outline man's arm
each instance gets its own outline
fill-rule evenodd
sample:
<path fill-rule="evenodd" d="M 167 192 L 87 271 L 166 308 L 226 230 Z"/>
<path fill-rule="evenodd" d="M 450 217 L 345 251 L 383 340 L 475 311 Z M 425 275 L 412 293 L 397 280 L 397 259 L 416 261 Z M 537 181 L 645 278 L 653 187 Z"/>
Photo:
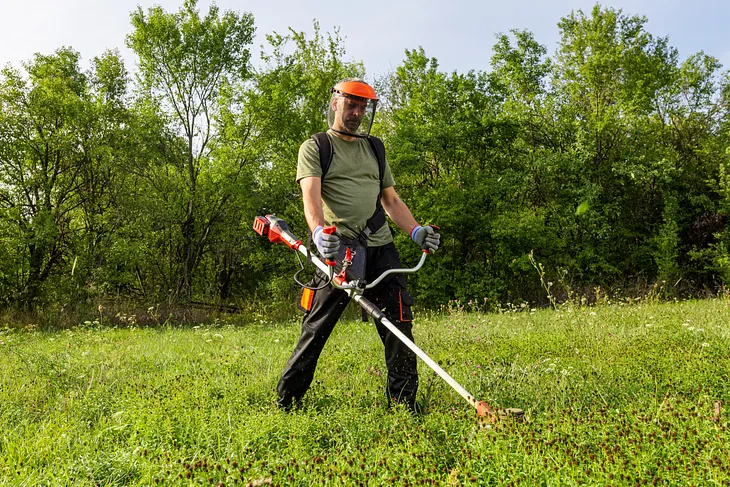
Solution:
<path fill-rule="evenodd" d="M 324 220 L 321 197 L 321 178 L 317 177 L 307 177 L 300 180 L 300 184 L 302 188 L 304 209 L 305 217 L 309 226 L 312 237 L 319 253 L 327 259 L 332 259 L 337 256 L 340 245 L 340 235 L 337 230 L 332 234 L 325 233 L 323 228 L 324 224 Z"/>
<path fill-rule="evenodd" d="M 437 233 L 438 228 L 427 225 L 423 226 L 419 225 L 412 215 L 408 207 L 401 200 L 393 187 L 384 188 L 381 200 L 381 204 L 392 220 L 416 242 L 424 251 L 435 252 L 439 247 L 441 234 Z"/>
<path fill-rule="evenodd" d="M 414 228 L 419 225 L 417 221 L 413 217 L 411 212 L 407 206 L 399 197 L 393 186 L 389 186 L 383 190 L 381 198 L 381 203 L 384 209 L 392 221 L 400 228 L 409 235 Z"/>
<path fill-rule="evenodd" d="M 323 213 L 321 195 L 321 178 L 317 177 L 307 177 L 300 180 L 300 185 L 302 190 L 304 214 L 311 233 L 319 226 L 324 226 L 325 222 Z"/>

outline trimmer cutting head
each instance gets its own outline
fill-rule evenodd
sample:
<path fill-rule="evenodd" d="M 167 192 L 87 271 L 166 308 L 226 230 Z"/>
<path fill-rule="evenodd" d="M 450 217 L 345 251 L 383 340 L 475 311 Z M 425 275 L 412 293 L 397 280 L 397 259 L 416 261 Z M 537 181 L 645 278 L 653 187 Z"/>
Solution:
<path fill-rule="evenodd" d="M 524 410 L 517 408 L 508 408 L 495 410 L 484 401 L 481 401 L 476 404 L 477 413 L 482 421 L 492 422 L 502 421 L 510 419 L 521 421 L 524 417 Z"/>
<path fill-rule="evenodd" d="M 478 402 L 476 407 L 478 416 L 483 417 L 487 417 L 494 413 L 494 412 L 490 406 L 485 402 L 483 401 L 479 401 L 481 402 Z"/>

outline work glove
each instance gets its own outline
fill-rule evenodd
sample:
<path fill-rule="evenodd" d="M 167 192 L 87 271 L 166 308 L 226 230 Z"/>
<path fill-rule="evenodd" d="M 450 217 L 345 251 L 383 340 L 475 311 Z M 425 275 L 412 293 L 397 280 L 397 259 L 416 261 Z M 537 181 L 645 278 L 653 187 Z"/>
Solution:
<path fill-rule="evenodd" d="M 432 226 L 422 226 L 418 225 L 411 232 L 411 239 L 415 242 L 424 250 L 426 250 L 430 253 L 434 252 L 439 248 L 440 236 Z"/>
<path fill-rule="evenodd" d="M 338 230 L 331 234 L 326 234 L 322 225 L 316 227 L 312 235 L 313 240 L 320 255 L 326 259 L 334 259 L 338 254 L 340 243 L 340 237 L 341 235 Z"/>

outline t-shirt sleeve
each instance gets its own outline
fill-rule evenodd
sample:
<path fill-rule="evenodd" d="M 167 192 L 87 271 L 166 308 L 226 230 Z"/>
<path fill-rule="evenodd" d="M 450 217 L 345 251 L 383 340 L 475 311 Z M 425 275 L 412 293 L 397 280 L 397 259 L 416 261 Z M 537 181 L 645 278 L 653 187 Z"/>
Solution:
<path fill-rule="evenodd" d="M 385 169 L 381 186 L 381 190 L 390 187 L 395 186 L 395 182 L 389 165 L 386 158 Z"/>
<path fill-rule="evenodd" d="M 319 152 L 316 144 L 314 140 L 308 138 L 299 148 L 297 168 L 296 181 L 298 184 L 301 179 L 309 177 L 317 177 L 321 178 L 322 173 L 319 156 Z"/>

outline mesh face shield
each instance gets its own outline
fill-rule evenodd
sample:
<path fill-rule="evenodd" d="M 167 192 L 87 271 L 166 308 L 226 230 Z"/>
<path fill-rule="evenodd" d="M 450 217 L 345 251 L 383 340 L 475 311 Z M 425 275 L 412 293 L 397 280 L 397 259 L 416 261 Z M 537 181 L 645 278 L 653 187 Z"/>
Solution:
<path fill-rule="evenodd" d="M 370 133 L 376 110 L 377 103 L 377 99 L 366 98 L 342 92 L 334 89 L 332 95 L 328 109 L 328 124 L 330 129 L 341 134 L 356 137 L 367 137 Z"/>

